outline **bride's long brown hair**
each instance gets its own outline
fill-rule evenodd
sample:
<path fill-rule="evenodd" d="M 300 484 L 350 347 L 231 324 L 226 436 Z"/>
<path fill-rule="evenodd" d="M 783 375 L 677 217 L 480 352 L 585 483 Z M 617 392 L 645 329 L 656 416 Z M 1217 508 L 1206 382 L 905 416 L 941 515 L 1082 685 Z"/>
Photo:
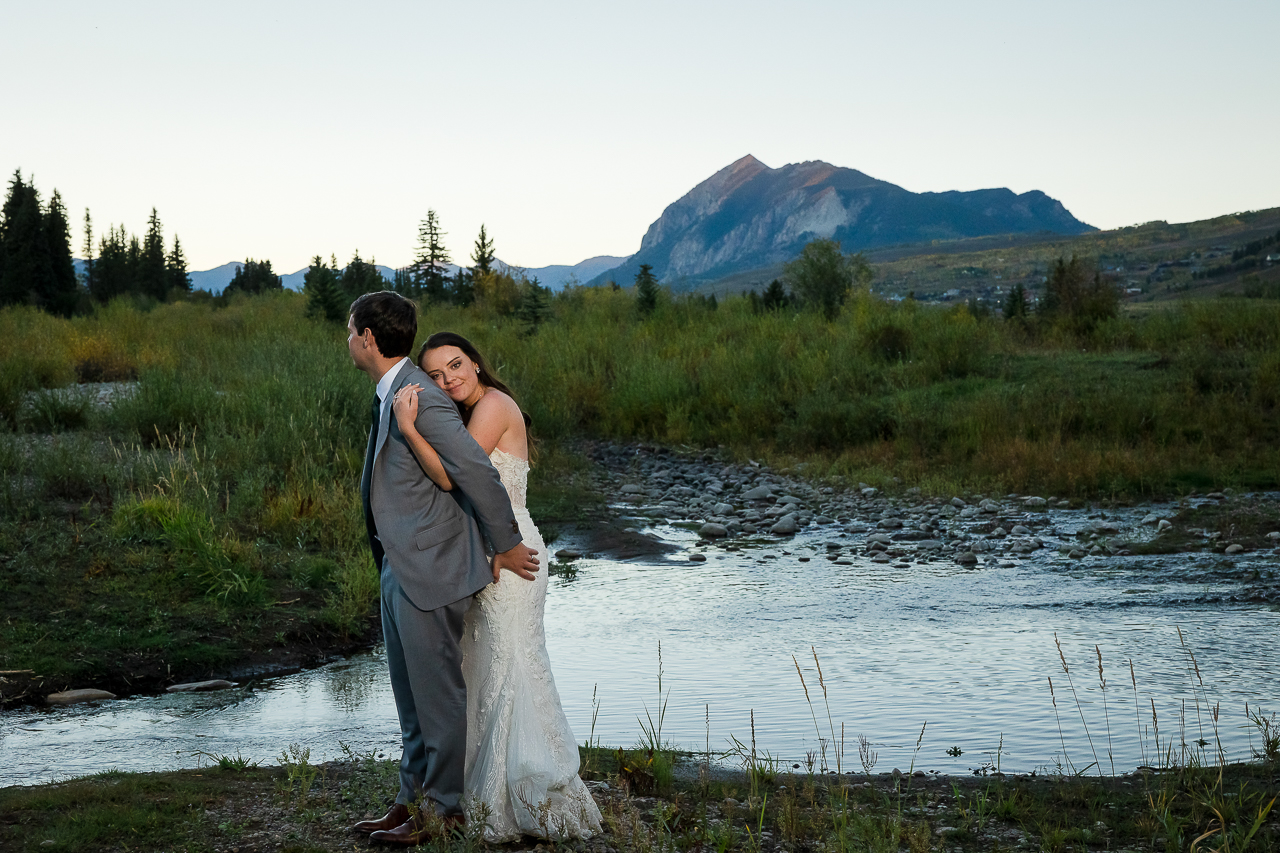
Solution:
<path fill-rule="evenodd" d="M 422 345 L 416 357 L 416 362 L 421 369 L 426 351 L 446 346 L 454 346 L 461 350 L 478 368 L 478 381 L 484 386 L 499 390 L 516 401 L 516 397 L 506 384 L 497 378 L 482 355 L 468 339 L 454 332 L 445 331 L 432 334 Z M 526 438 L 531 459 L 534 454 L 534 443 L 531 428 L 531 417 L 521 408 L 521 414 L 526 426 Z M 469 424 L 472 409 L 461 402 L 455 402 L 464 424 Z"/>

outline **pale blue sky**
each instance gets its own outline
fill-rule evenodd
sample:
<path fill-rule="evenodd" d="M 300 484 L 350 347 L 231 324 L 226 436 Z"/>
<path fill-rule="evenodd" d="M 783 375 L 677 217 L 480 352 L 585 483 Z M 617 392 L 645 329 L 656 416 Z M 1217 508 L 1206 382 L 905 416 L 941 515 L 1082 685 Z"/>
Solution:
<path fill-rule="evenodd" d="M 662 209 L 710 174 L 749 152 L 770 166 L 815 159 L 854 168 L 914 191 L 997 187 L 1048 192 L 1084 221 L 1105 228 L 1158 219 L 1181 221 L 1280 205 L 1280 2 L 788 2 L 437 3 L 431 2 L 50 2 L 3 3 L 0 171 L 32 173 L 45 198 L 58 187 L 78 224 L 87 205 L 99 233 L 114 222 L 141 233 L 152 205 L 182 241 L 194 270 L 252 255 L 290 273 L 318 253 L 347 261 L 354 250 L 392 266 L 411 260 L 418 220 L 436 208 L 456 260 L 464 260 L 483 221 L 506 261 L 532 267 L 633 252 Z"/>

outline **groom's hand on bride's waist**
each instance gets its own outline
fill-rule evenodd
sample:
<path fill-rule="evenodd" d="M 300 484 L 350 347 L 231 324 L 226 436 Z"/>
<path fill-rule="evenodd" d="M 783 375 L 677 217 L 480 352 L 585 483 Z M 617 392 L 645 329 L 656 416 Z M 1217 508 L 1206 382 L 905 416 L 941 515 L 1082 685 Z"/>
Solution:
<path fill-rule="evenodd" d="M 499 582 L 501 570 L 506 569 L 526 580 L 535 580 L 539 566 L 539 562 L 536 556 L 537 552 L 529 548 L 523 542 L 512 548 L 495 555 L 492 564 L 494 583 Z"/>

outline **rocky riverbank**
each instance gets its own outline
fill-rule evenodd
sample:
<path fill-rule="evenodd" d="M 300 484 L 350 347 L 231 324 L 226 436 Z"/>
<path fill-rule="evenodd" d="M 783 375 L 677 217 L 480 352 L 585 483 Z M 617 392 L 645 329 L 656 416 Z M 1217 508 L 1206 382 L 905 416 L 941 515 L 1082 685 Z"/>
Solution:
<path fill-rule="evenodd" d="M 801 470 L 773 471 L 755 462 L 727 463 L 710 452 L 685 452 L 648 444 L 589 443 L 580 448 L 595 464 L 596 487 L 609 498 L 614 517 L 583 537 L 587 550 L 561 549 L 561 554 L 589 553 L 604 529 L 616 528 L 623 536 L 640 537 L 646 526 L 666 522 L 696 531 L 699 537 L 687 558 L 705 559 L 706 548 L 738 549 L 782 543 L 801 531 L 815 531 L 827 537 L 827 559 L 839 565 L 859 558 L 889 564 L 951 560 L 968 567 L 1035 556 L 1090 560 L 1163 553 L 1206 552 L 1233 558 L 1280 558 L 1280 494 L 1216 492 L 1189 495 L 1175 502 L 1135 504 L 1086 503 L 1049 495 L 925 495 L 913 488 L 886 491 L 868 485 L 813 482 Z M 1257 592 L 1261 600 L 1277 600 L 1277 585 L 1261 583 Z M 611 556 L 607 547 L 593 549 Z"/>

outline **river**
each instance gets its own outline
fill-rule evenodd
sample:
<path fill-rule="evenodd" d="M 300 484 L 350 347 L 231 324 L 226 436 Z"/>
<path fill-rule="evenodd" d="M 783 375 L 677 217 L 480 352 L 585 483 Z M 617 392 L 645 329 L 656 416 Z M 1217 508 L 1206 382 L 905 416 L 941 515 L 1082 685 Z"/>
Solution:
<path fill-rule="evenodd" d="M 784 541 L 760 541 L 736 551 L 707 546 L 705 563 L 688 560 L 697 535 L 682 527 L 656 523 L 651 532 L 682 547 L 670 555 L 637 560 L 579 559 L 575 578 L 553 578 L 547 604 L 548 646 L 562 699 L 577 739 L 631 747 L 665 706 L 661 736 L 686 750 L 723 754 L 734 739 L 755 747 L 788 767 L 808 761 L 862 773 L 858 736 L 876 756 L 874 773 L 896 768 L 950 773 L 1075 770 L 1122 772 L 1192 752 L 1202 760 L 1245 760 L 1260 741 L 1245 719 L 1245 708 L 1280 709 L 1280 607 L 1250 602 L 1249 585 L 1280 570 L 1277 553 L 1066 557 L 1050 547 L 1020 556 L 989 556 L 972 568 L 943 557 L 876 564 L 835 526 L 811 527 Z M 270 764 L 290 742 L 310 748 L 312 762 L 342 757 L 344 748 L 398 757 L 398 730 L 380 649 L 319 668 L 215 693 L 139 697 L 86 706 L 0 712 L 0 785 L 30 784 L 109 770 L 151 770 L 198 766 L 224 754 Z M 1083 510 L 1053 510 L 1053 530 L 1066 535 L 1085 518 Z M 1109 514 L 1124 529 L 1138 529 L 1146 507 Z M 838 564 L 827 558 L 840 545 Z"/>

